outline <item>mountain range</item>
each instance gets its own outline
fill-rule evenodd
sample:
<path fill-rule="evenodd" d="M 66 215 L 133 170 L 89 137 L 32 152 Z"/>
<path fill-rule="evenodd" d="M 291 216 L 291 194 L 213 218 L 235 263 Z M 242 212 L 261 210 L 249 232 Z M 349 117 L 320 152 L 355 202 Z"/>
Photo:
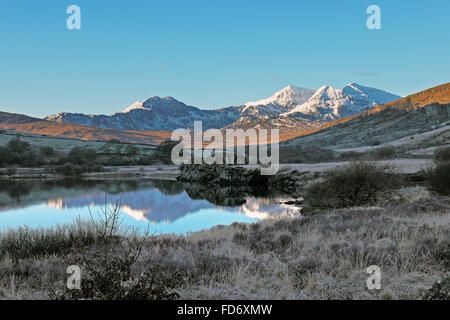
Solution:
<path fill-rule="evenodd" d="M 191 111 L 195 110 L 196 118 L 201 119 L 200 115 L 207 114 L 220 114 L 224 117 L 235 118 L 239 119 L 229 123 L 228 128 L 240 122 L 251 127 L 275 127 L 280 128 L 280 140 L 287 141 L 316 132 L 328 132 L 328 128 L 333 127 L 340 128 L 340 124 L 358 121 L 365 119 L 367 115 L 376 114 L 386 109 L 413 110 L 433 104 L 450 104 L 450 82 L 380 105 L 383 101 L 391 99 L 391 95 L 380 90 L 368 88 L 355 84 L 351 84 L 341 89 L 332 89 L 326 86 L 318 90 L 304 89 L 289 86 L 278 92 L 269 98 L 260 101 L 250 102 L 238 107 L 233 107 L 217 110 L 202 110 L 188 106 L 171 98 L 151 98 L 148 104 L 140 103 L 134 104 L 124 111 L 122 117 L 133 119 L 132 115 L 136 112 L 155 115 L 156 108 L 151 107 L 151 101 L 170 101 L 179 106 L 186 119 L 190 119 Z M 99 140 L 97 141 L 119 140 L 126 143 L 135 143 L 156 145 L 171 137 L 171 131 L 153 131 L 125 130 L 105 128 L 98 128 L 98 119 L 105 119 L 109 125 L 115 124 L 116 116 L 89 116 L 83 115 L 73 116 L 73 122 L 85 123 L 88 125 L 79 125 L 67 123 L 62 118 L 66 117 L 69 122 L 72 114 L 62 114 L 50 117 L 52 121 L 30 117 L 25 115 L 0 112 L 0 135 L 3 129 L 7 134 L 22 133 L 44 136 L 84 140 L 88 141 Z M 173 115 L 162 107 L 162 102 L 159 106 L 162 112 L 166 111 L 165 117 L 174 125 L 186 127 L 189 123 L 181 123 L 177 114 Z M 346 112 L 351 113 L 366 109 L 370 109 L 348 116 L 343 116 Z M 354 89 L 358 94 L 349 94 Z M 134 118 L 137 123 L 144 122 Z M 337 120 L 327 121 L 332 118 L 338 118 Z M 224 123 L 219 123 L 215 125 L 219 127 Z M 353 88 L 360 88 L 360 93 Z M 358 128 L 355 134 L 362 130 Z M 337 136 L 334 131 L 331 136 Z"/>
<path fill-rule="evenodd" d="M 297 87 L 290 85 L 266 99 L 235 106 L 212 110 L 203 110 L 196 107 L 186 105 L 172 97 L 163 98 L 155 96 L 141 102 L 136 102 L 121 112 L 110 115 L 88 115 L 76 113 L 60 113 L 46 117 L 45 120 L 76 125 L 124 130 L 143 131 L 172 131 L 179 128 L 192 128 L 195 120 L 202 120 L 204 130 L 212 128 L 277 128 L 287 131 L 302 131 L 315 128 L 326 122 L 336 120 L 346 116 L 356 114 L 373 107 L 401 98 L 402 97 L 377 89 L 363 86 L 356 83 L 350 83 L 342 89 L 337 89 L 327 85 L 323 86 L 317 90 Z"/>

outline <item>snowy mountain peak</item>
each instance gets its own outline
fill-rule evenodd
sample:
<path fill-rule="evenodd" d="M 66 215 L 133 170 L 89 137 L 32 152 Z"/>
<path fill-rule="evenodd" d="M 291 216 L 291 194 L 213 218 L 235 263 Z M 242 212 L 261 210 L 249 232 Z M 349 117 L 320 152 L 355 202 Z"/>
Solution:
<path fill-rule="evenodd" d="M 293 108 L 282 115 L 298 117 L 313 117 L 325 120 L 334 120 L 346 116 L 355 114 L 363 111 L 369 108 L 380 105 L 402 97 L 377 89 L 363 86 L 356 83 L 350 83 L 342 89 L 337 89 L 329 85 L 321 86 L 309 100 Z"/>
<path fill-rule="evenodd" d="M 132 105 L 125 109 L 121 112 L 119 113 L 126 113 L 130 112 L 134 110 L 147 110 L 152 108 L 153 107 L 170 107 L 170 105 L 180 105 L 180 104 L 184 105 L 183 103 L 179 101 L 174 98 L 169 96 L 162 98 L 158 96 L 153 96 L 143 101 L 138 101 L 132 104 Z"/>
<path fill-rule="evenodd" d="M 334 99 L 341 95 L 342 90 L 337 89 L 329 85 L 324 85 L 317 90 L 311 98 L 311 99 L 319 97 L 325 98 Z"/>
<path fill-rule="evenodd" d="M 288 109 L 294 106 L 302 103 L 307 100 L 314 94 L 315 90 L 306 88 L 302 88 L 296 87 L 292 85 L 288 85 L 288 86 L 277 92 L 269 98 L 252 102 L 245 103 L 245 107 L 272 105 L 276 105 L 281 106 Z"/>

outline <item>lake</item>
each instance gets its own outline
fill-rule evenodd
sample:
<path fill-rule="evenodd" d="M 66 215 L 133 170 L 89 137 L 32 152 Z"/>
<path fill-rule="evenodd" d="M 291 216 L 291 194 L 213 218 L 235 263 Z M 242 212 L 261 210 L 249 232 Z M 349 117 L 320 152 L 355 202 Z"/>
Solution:
<path fill-rule="evenodd" d="M 210 188 L 198 185 L 188 185 L 173 181 L 143 180 L 135 181 L 93 180 L 0 180 L 0 230 L 27 225 L 32 228 L 47 227 L 74 222 L 76 218 L 87 219 L 95 218 L 104 206 L 119 203 L 121 210 L 122 225 L 134 227 L 140 230 L 147 230 L 152 234 L 172 233 L 183 234 L 209 228 L 218 225 L 228 225 L 234 222 L 250 223 L 277 216 L 294 216 L 299 214 L 299 208 L 279 203 L 290 198 L 271 194 L 265 190 L 249 190 L 245 188 Z"/>

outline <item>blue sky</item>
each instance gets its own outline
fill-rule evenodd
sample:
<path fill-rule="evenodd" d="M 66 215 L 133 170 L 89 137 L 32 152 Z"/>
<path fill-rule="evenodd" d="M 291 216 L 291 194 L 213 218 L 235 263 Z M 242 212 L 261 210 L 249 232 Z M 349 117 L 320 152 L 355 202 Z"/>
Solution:
<path fill-rule="evenodd" d="M 188 104 L 207 109 L 236 105 L 267 97 L 289 84 L 316 89 L 325 84 L 342 87 L 351 82 L 380 88 L 402 96 L 450 81 L 450 0 L 414 1 L 410 0 L 282 1 L 247 0 L 207 1 L 161 1 L 39 0 L 1 0 L 0 7 L 0 110 L 27 114 L 40 117 L 59 112 L 103 113 L 108 114 L 120 111 L 137 100 L 142 100 L 153 95 L 174 97 Z M 72 4 L 80 5 L 82 16 L 81 30 L 67 30 L 66 25 L 66 8 Z M 366 26 L 366 7 L 376 3 L 381 9 L 381 30 L 369 30 Z"/>

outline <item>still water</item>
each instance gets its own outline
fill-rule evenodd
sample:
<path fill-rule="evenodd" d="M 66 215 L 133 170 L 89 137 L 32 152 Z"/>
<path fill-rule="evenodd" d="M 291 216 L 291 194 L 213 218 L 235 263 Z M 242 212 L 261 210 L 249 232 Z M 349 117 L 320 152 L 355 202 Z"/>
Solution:
<path fill-rule="evenodd" d="M 139 230 L 148 230 L 151 234 L 172 233 L 184 233 L 196 231 L 219 225 L 228 225 L 234 222 L 250 223 L 279 215 L 292 216 L 299 214 L 299 209 L 279 203 L 287 198 L 279 195 L 275 196 L 266 191 L 229 188 L 208 188 L 197 185 L 185 185 L 177 182 L 152 180 L 142 181 L 94 181 L 72 180 L 48 181 L 14 181 L 0 180 L 0 230 L 22 226 L 28 226 L 33 228 L 54 226 L 73 222 L 76 218 L 87 219 L 95 218 L 105 205 L 120 203 L 122 225 L 135 227 Z"/>

